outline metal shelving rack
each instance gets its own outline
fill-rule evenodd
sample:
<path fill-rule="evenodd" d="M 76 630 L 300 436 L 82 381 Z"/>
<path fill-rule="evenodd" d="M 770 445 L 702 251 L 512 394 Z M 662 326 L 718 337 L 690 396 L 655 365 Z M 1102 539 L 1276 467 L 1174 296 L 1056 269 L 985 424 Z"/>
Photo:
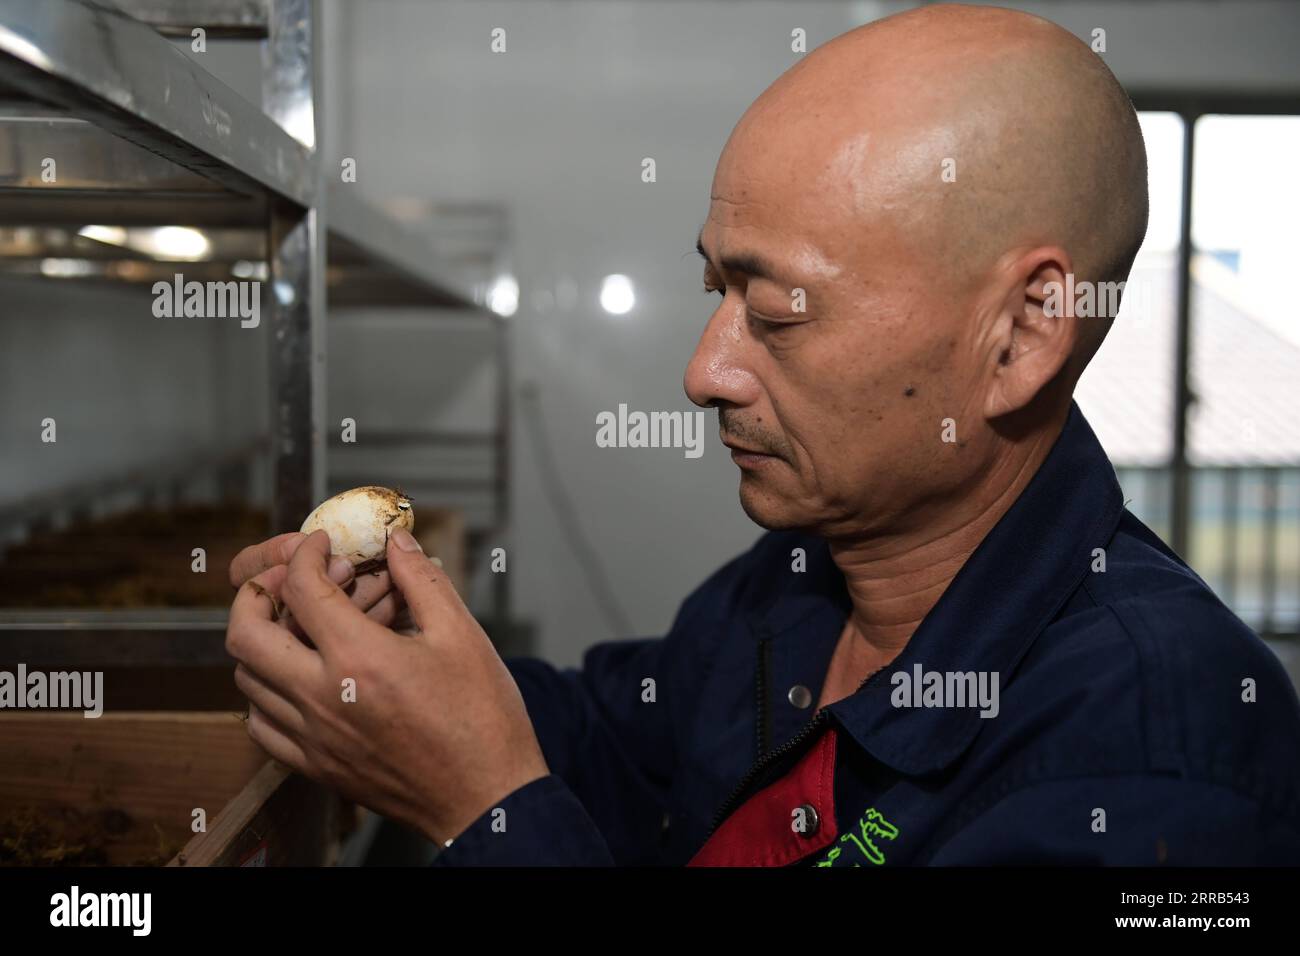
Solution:
<path fill-rule="evenodd" d="M 273 527 L 294 526 L 326 492 L 326 308 L 415 306 L 479 317 L 494 334 L 499 383 L 495 431 L 475 439 L 491 447 L 494 476 L 481 484 L 493 494 L 491 535 L 503 534 L 507 525 L 509 392 L 503 319 L 486 309 L 486 276 L 500 266 L 500 246 L 449 252 L 357 198 L 350 186 L 326 179 L 326 160 L 319 151 L 320 0 L 0 0 L 0 273 L 78 281 L 150 284 L 179 270 L 200 281 L 253 277 L 263 281 L 262 316 L 269 342 L 270 433 L 246 448 L 213 450 L 210 457 L 237 486 L 241 467 L 256 455 L 270 458 Z M 8 651 L 50 664 L 143 665 L 160 668 L 223 664 L 224 610 L 165 609 L 0 611 L 0 634 Z M 130 483 L 148 495 L 170 498 L 199 462 L 192 458 L 45 494 L 0 511 L 0 536 L 15 522 L 40 527 L 55 517 L 91 513 L 97 497 Z M 200 26 L 210 39 L 259 40 L 262 46 L 262 105 L 253 105 L 172 43 Z M 84 235 L 88 222 L 126 229 L 179 225 L 202 231 L 209 250 L 202 260 L 177 263 Z M 372 818 L 346 851 L 349 862 L 359 862 L 379 825 Z M 493 618 L 510 621 L 504 581 L 493 579 Z M 41 160 L 59 156 L 57 182 L 43 182 Z"/>
<path fill-rule="evenodd" d="M 9 274 L 52 275 L 60 279 L 150 284 L 177 271 L 178 265 L 77 234 L 88 223 L 110 223 L 122 228 L 183 225 L 204 231 L 210 251 L 203 261 L 182 264 L 187 278 L 228 280 L 253 263 L 262 265 L 264 322 L 268 323 L 271 409 L 269 440 L 261 450 L 271 461 L 273 527 L 293 526 L 327 492 L 325 400 L 326 306 L 424 306 L 480 315 L 503 343 L 503 321 L 484 307 L 486 288 L 455 255 L 439 255 L 431 242 L 357 198 L 348 185 L 328 180 L 319 150 L 320 0 L 0 0 L 0 269 Z M 167 38 L 188 36 L 198 26 L 209 36 L 262 42 L 262 106 L 256 106 L 200 66 Z M 501 406 L 491 440 L 495 453 L 494 526 L 503 531 L 507 520 L 505 483 L 509 409 Z M 41 157 L 60 156 L 57 182 L 41 180 Z M 503 586 L 494 592 L 494 617 L 508 619 Z M 19 626 L 7 612 L 0 624 Z"/>

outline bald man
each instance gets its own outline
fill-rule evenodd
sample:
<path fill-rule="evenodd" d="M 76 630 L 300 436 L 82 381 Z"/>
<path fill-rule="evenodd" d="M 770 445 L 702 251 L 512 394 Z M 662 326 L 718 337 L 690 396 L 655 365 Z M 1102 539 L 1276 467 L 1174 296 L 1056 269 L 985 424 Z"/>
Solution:
<path fill-rule="evenodd" d="M 914 864 L 1243 864 L 1300 862 L 1300 704 L 1277 660 L 1188 567 L 1124 507 L 1113 469 L 1071 396 L 1113 318 L 1081 307 L 1083 292 L 1125 280 L 1147 227 L 1146 158 L 1134 108 L 1101 60 L 1070 34 L 1037 17 L 995 9 L 936 6 L 888 18 L 832 40 L 778 79 L 739 121 L 720 158 L 700 242 L 705 286 L 720 296 L 685 375 L 691 400 L 718 409 L 721 434 L 739 470 L 741 506 L 768 533 L 688 597 L 666 638 L 597 644 L 579 669 L 559 671 L 537 660 L 501 661 L 440 570 L 403 531 L 389 542 L 388 574 L 355 582 L 324 536 L 285 535 L 246 550 L 231 568 L 236 594 L 227 642 L 250 705 L 249 733 L 277 759 L 418 830 L 443 847 L 437 863 L 891 866 Z M 277 622 L 273 597 L 283 600 L 310 647 Z M 355 679 L 356 702 L 340 703 L 340 681 Z M 404 604 L 416 626 L 393 630 Z"/>

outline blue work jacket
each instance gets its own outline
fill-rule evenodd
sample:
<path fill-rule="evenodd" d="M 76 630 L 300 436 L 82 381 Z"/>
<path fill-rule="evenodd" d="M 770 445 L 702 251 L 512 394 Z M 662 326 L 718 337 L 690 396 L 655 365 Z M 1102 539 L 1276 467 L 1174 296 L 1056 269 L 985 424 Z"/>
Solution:
<path fill-rule="evenodd" d="M 863 866 L 1005 864 L 1239 865 L 1300 863 L 1300 702 L 1276 656 L 1156 535 L 1125 509 L 1114 469 L 1076 404 L 1061 434 L 1030 484 L 965 563 L 899 656 L 845 699 L 815 711 L 827 670 L 851 606 L 844 581 L 821 538 L 792 532 L 767 533 L 746 553 L 719 569 L 685 601 L 666 637 L 597 643 L 578 668 L 561 670 L 535 659 L 509 659 L 551 773 L 502 798 L 441 853 L 434 865 L 658 864 Z"/>

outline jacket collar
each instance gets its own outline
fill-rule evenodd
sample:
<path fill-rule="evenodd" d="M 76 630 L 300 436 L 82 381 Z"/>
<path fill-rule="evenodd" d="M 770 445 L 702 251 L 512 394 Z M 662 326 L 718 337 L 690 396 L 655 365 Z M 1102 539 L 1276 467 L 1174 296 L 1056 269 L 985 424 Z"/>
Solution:
<path fill-rule="evenodd" d="M 1110 461 L 1076 403 L 1072 402 L 1066 423 L 1048 455 L 1023 492 L 976 549 L 921 624 L 899 657 L 854 694 L 827 708 L 834 719 L 865 751 L 902 774 L 923 774 L 944 768 L 965 751 L 985 722 L 978 707 L 896 707 L 891 704 L 895 673 L 914 675 L 917 664 L 926 672 L 985 672 L 998 678 L 1000 692 L 1005 691 L 1021 658 L 1087 575 L 1096 549 L 1107 545 L 1123 513 L 1122 495 Z M 829 662 L 830 652 L 851 606 L 843 578 L 821 539 L 807 538 L 809 574 L 783 577 L 797 579 L 749 617 L 755 630 L 782 643 L 793 640 L 803 645 L 801 653 Z"/>

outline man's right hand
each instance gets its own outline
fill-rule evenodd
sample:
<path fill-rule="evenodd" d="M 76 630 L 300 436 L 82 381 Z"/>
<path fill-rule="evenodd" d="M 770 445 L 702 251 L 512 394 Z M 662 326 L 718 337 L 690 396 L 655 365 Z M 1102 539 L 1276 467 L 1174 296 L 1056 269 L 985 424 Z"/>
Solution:
<path fill-rule="evenodd" d="M 353 566 L 344 557 L 334 556 L 329 561 L 328 574 L 331 580 L 348 594 L 353 604 L 359 607 L 367 616 L 382 626 L 400 629 L 408 616 L 407 610 L 400 594 L 393 586 L 387 569 L 365 573 L 355 578 Z M 232 560 L 229 570 L 230 583 L 237 590 L 246 582 L 269 568 L 288 564 L 299 545 L 309 537 L 301 531 L 279 535 L 245 548 Z"/>

